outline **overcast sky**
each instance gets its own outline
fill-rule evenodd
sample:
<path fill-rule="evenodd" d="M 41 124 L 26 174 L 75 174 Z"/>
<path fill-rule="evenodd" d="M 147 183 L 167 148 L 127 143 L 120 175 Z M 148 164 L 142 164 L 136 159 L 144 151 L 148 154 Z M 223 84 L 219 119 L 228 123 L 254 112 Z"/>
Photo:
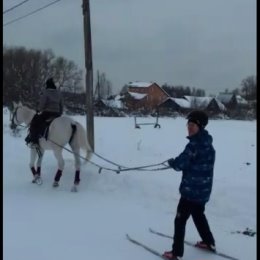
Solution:
<path fill-rule="evenodd" d="M 123 85 L 131 81 L 153 81 L 159 84 L 181 85 L 205 89 L 206 94 L 215 94 L 226 89 L 232 90 L 240 86 L 241 80 L 250 75 L 256 75 L 256 0 L 124 0 L 90 0 L 93 61 L 94 77 L 97 70 L 106 73 L 107 77 L 112 83 L 114 93 L 118 92 Z M 84 69 L 84 44 L 83 29 L 82 0 L 62 0 L 55 4 L 20 21 L 4 26 L 3 33 L 3 43 L 9 46 L 23 46 L 36 49 L 53 49 L 55 56 L 62 56 L 75 62 L 80 68 Z M 19 7 L 3 15 L 4 24 L 12 20 L 54 1 L 55 0 L 30 0 Z M 22 0 L 3 0 L 3 6 L 4 10 L 22 2 Z"/>

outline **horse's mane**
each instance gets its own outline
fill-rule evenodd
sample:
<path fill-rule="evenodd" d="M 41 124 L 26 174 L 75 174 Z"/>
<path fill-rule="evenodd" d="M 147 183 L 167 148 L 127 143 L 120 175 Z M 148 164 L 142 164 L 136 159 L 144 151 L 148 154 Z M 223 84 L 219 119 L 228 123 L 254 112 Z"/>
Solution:
<path fill-rule="evenodd" d="M 36 112 L 36 111 L 32 109 L 25 105 L 22 105 L 21 108 L 22 108 L 21 112 L 24 118 L 24 119 L 29 118 L 27 117 L 31 115 L 33 116 Z"/>
<path fill-rule="evenodd" d="M 30 112 L 33 113 L 31 112 L 35 113 L 36 111 L 35 110 L 30 108 L 26 105 L 21 106 L 23 107 L 26 112 Z"/>

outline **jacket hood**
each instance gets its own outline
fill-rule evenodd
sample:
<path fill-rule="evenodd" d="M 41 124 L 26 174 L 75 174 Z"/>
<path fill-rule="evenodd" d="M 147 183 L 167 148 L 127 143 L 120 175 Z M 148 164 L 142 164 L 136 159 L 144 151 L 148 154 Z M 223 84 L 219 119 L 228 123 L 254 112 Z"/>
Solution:
<path fill-rule="evenodd" d="M 213 140 L 212 136 L 209 134 L 207 130 L 203 129 L 201 129 L 198 133 L 192 136 L 187 136 L 187 138 L 191 141 L 195 141 L 193 142 L 199 141 L 203 141 L 203 143 L 208 144 L 212 144 Z"/>

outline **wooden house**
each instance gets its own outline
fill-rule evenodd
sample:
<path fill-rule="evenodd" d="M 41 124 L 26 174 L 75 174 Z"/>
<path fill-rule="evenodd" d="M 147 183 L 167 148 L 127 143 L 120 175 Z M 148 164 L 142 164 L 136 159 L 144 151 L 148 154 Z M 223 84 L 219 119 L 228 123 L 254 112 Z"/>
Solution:
<path fill-rule="evenodd" d="M 169 97 L 164 100 L 164 101 L 159 104 L 159 108 L 160 112 L 184 112 L 189 110 L 190 108 L 190 102 L 183 98 L 175 98 Z"/>
<path fill-rule="evenodd" d="M 156 109 L 161 102 L 162 102 L 169 97 L 168 93 L 165 92 L 157 83 L 151 82 L 131 82 L 126 86 L 128 86 L 128 90 L 124 98 L 125 104 L 128 108 L 133 109 L 144 109 L 149 110 Z"/>

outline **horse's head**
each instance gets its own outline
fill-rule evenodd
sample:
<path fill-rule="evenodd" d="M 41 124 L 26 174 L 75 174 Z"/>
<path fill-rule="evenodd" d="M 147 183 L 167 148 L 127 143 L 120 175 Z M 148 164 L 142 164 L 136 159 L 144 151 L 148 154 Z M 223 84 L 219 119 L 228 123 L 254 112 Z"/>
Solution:
<path fill-rule="evenodd" d="M 13 108 L 10 112 L 10 119 L 11 123 L 10 124 L 10 128 L 13 130 L 15 130 L 17 126 L 22 125 L 20 124 L 24 123 L 28 124 L 31 120 L 30 114 L 30 109 L 25 106 L 20 102 L 19 103 L 13 102 Z"/>
<path fill-rule="evenodd" d="M 17 114 L 18 110 L 21 106 L 22 108 L 22 104 L 20 101 L 19 103 L 13 102 L 13 106 L 11 110 L 10 111 L 10 119 L 11 123 L 10 124 L 10 128 L 13 130 L 17 129 L 15 128 L 21 123 L 18 121 Z"/>

